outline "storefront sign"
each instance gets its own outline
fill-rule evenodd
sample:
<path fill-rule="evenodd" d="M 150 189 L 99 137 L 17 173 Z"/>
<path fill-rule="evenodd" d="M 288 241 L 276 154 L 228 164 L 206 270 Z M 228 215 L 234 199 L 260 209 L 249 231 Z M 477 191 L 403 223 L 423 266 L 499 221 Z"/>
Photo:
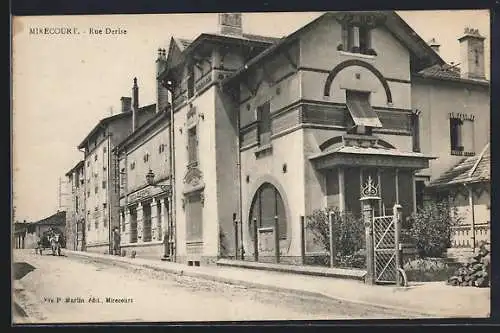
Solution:
<path fill-rule="evenodd" d="M 128 200 L 130 202 L 131 202 L 142 199 L 142 198 L 147 197 L 151 195 L 150 191 L 151 190 L 147 188 L 136 192 L 129 195 Z"/>
<path fill-rule="evenodd" d="M 449 114 L 449 118 L 454 119 L 459 119 L 464 121 L 467 120 L 474 121 L 475 116 L 472 114 L 468 114 L 451 112 Z"/>

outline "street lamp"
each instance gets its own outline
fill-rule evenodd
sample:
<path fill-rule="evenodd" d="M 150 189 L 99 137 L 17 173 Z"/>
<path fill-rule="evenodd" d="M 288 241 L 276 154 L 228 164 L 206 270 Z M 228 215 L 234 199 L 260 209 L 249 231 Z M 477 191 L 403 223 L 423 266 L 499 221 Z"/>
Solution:
<path fill-rule="evenodd" d="M 148 170 L 150 171 L 146 174 L 146 178 L 147 184 L 153 187 L 158 187 L 162 189 L 160 190 L 167 192 L 167 195 L 170 196 L 171 194 L 171 185 L 162 185 L 154 184 L 154 181 L 155 175 L 151 169 Z"/>

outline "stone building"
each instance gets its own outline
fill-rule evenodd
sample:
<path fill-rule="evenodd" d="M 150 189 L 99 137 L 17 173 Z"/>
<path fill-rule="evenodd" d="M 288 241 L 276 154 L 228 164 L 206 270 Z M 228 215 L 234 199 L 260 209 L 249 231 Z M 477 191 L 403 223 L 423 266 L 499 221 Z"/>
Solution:
<path fill-rule="evenodd" d="M 78 146 L 78 149 L 83 150 L 84 156 L 85 210 L 85 241 L 84 248 L 91 252 L 109 252 L 111 230 L 119 225 L 119 205 L 118 160 L 112 152 L 116 145 L 122 141 L 155 114 L 156 108 L 155 104 L 139 107 L 139 88 L 137 84 L 137 79 L 134 78 L 132 93 L 133 97 L 121 97 L 122 108 L 120 113 L 103 119 L 91 130 Z"/>
<path fill-rule="evenodd" d="M 85 219 L 85 188 L 84 165 L 84 161 L 79 161 L 76 165 L 69 170 L 65 175 L 68 188 L 68 194 L 66 212 L 66 226 L 65 230 L 66 234 L 66 247 L 71 250 L 77 250 L 81 251 L 85 250 L 84 246 L 85 229 L 84 231 Z"/>
<path fill-rule="evenodd" d="M 412 214 L 422 202 L 425 186 L 464 157 L 479 154 L 489 138 L 489 84 L 484 75 L 484 39 L 477 30 L 468 29 L 460 40 L 462 51 L 462 67 L 447 63 L 440 57 L 438 42 L 425 43 L 394 11 L 382 12 L 328 12 L 286 37 L 280 39 L 244 34 L 241 14 L 219 14 L 219 33 L 202 34 L 192 41 L 172 37 L 167 56 L 161 51 L 158 60 L 158 105 L 169 105 L 167 98 L 171 98 L 171 111 L 163 114 L 159 109 L 156 119 L 123 142 L 119 149 L 127 181 L 133 183 L 122 192 L 121 207 L 131 207 L 128 202 L 142 201 L 142 213 L 123 214 L 122 236 L 129 240 L 139 239 L 160 243 L 158 230 L 165 231 L 165 217 L 157 218 L 170 208 L 173 246 L 167 252 L 172 260 L 193 265 L 212 263 L 219 257 L 244 254 L 251 259 L 257 251 L 260 262 L 274 260 L 275 236 L 278 240 L 280 262 L 300 263 L 301 238 L 300 219 L 317 209 L 331 206 L 360 215 L 360 187 L 370 179 L 375 182 L 382 197 L 374 213 L 384 216 L 397 203 L 402 204 L 404 217 Z M 155 181 L 167 183 L 171 179 L 172 205 L 163 206 L 168 200 L 160 200 L 165 193 L 146 184 L 156 184 L 146 178 L 150 168 L 157 177 Z M 160 155 L 158 145 L 169 144 L 170 166 L 161 159 L 149 162 L 149 156 Z M 130 173 L 133 162 L 141 167 L 134 173 Z M 315 245 L 309 241 L 307 251 L 315 251 Z M 146 252 L 159 256 L 158 250 Z"/>
<path fill-rule="evenodd" d="M 155 116 L 147 121 L 117 146 L 114 151 L 118 155 L 120 174 L 120 214 L 121 248 L 127 252 L 135 251 L 139 257 L 168 258 L 173 251 L 173 235 L 171 191 L 171 176 L 170 133 L 170 110 L 160 110 Z"/>

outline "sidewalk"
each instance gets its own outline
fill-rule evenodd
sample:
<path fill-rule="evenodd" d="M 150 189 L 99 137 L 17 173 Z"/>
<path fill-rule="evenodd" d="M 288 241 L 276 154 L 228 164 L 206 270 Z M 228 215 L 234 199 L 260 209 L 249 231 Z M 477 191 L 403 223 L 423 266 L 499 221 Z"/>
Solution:
<path fill-rule="evenodd" d="M 145 268 L 232 284 L 241 284 L 247 286 L 309 295 L 319 297 L 327 297 L 348 302 L 362 304 L 399 311 L 403 314 L 403 319 L 405 313 L 412 317 L 442 317 L 480 318 L 489 317 L 490 311 L 490 288 L 458 287 L 449 286 L 442 282 L 424 282 L 412 283 L 406 288 L 393 286 L 367 285 L 359 281 L 325 277 L 240 268 L 217 266 L 204 266 L 194 267 L 183 264 L 137 258 L 120 257 L 93 253 L 70 251 L 65 250 L 67 256 L 91 258 L 99 261 L 112 262 L 118 264 L 140 268 Z"/>

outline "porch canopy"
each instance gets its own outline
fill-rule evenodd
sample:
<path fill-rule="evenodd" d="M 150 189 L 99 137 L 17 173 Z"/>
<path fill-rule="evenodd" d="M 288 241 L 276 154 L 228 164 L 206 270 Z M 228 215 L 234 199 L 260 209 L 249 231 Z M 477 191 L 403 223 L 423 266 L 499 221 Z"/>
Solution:
<path fill-rule="evenodd" d="M 375 183 L 381 198 L 376 208 L 376 214 L 389 215 L 395 203 L 403 205 L 403 215 L 406 216 L 416 209 L 414 174 L 416 170 L 429 168 L 429 160 L 436 158 L 417 152 L 410 152 L 402 151 L 375 136 L 346 134 L 339 138 L 332 138 L 320 146 L 321 152 L 310 156 L 309 159 L 314 169 L 324 176 L 325 192 L 327 205 L 332 207 L 336 206 L 356 214 L 361 214 L 360 197 L 361 189 L 370 179 Z"/>
<path fill-rule="evenodd" d="M 386 167 L 412 169 L 424 169 L 429 167 L 429 160 L 434 159 L 436 157 L 427 156 L 421 153 L 415 152 L 406 152 L 395 149 L 380 147 L 370 147 L 348 146 L 344 145 L 336 148 L 327 150 L 309 157 L 309 159 L 317 169 L 328 169 L 340 166 Z"/>

